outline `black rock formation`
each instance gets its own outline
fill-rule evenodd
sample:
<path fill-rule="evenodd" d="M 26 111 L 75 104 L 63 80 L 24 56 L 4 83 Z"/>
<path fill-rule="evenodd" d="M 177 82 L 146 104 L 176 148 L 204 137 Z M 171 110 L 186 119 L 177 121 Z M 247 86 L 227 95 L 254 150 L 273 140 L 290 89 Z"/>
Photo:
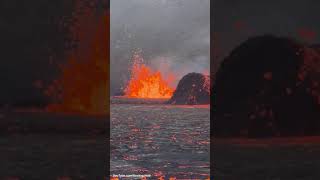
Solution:
<path fill-rule="evenodd" d="M 169 101 L 168 102 L 168 103 L 173 104 L 186 104 L 190 105 L 199 104 L 210 104 L 210 80 L 209 76 L 198 73 L 190 73 L 186 75 L 179 81 L 179 82 L 177 87 L 173 95 Z"/>
<path fill-rule="evenodd" d="M 214 127 L 213 134 L 216 136 L 250 136 L 254 137 L 275 136 L 306 135 L 320 134 L 320 111 L 318 101 L 320 92 L 318 86 L 320 77 L 318 71 L 320 70 L 318 65 L 320 61 L 319 54 L 312 48 L 308 47 L 289 38 L 276 37 L 271 35 L 262 36 L 251 38 L 233 50 L 226 59 L 222 63 L 215 77 L 215 81 L 213 87 L 213 115 L 212 113 Z"/>

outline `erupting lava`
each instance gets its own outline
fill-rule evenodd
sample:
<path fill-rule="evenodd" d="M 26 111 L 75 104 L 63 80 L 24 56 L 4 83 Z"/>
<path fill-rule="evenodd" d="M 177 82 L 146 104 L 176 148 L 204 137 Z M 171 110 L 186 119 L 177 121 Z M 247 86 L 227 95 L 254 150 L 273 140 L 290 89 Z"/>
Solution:
<path fill-rule="evenodd" d="M 79 27 L 75 27 L 76 33 L 74 31 L 76 38 L 80 40 L 77 48 L 71 52 L 68 61 L 65 66 L 62 67 L 61 77 L 55 81 L 47 90 L 46 94 L 59 102 L 51 104 L 47 107 L 47 110 L 53 112 L 90 114 L 97 115 L 103 114 L 108 114 L 109 104 L 109 90 L 108 85 L 109 75 L 108 71 L 109 67 L 109 15 L 98 18 L 92 14 L 88 13 L 80 17 Z"/>
<path fill-rule="evenodd" d="M 170 87 L 169 84 L 170 80 L 172 80 L 173 76 L 172 77 L 165 80 L 162 75 L 161 72 L 152 70 L 151 68 L 147 66 L 143 63 L 143 59 L 141 57 L 137 52 L 133 56 L 133 65 L 131 71 L 131 75 L 130 80 L 126 88 L 125 89 L 125 96 L 127 97 L 138 98 L 169 98 L 173 95 L 174 89 L 175 88 Z"/>

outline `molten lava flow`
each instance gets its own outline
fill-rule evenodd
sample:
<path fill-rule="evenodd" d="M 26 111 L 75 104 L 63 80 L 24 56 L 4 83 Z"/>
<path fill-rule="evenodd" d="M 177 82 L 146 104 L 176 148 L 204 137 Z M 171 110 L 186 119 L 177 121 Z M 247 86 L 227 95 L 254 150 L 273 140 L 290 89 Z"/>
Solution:
<path fill-rule="evenodd" d="M 90 114 L 99 115 L 108 113 L 109 105 L 109 93 L 108 84 L 109 72 L 108 74 L 109 66 L 109 21 L 109 15 L 101 17 L 100 19 L 92 15 L 89 16 L 85 14 L 79 18 L 81 20 L 78 27 L 75 27 L 77 38 L 79 41 L 78 48 L 71 52 L 67 62 L 62 68 L 61 77 L 56 80 L 47 90 L 46 94 L 59 102 L 48 105 L 47 110 L 52 112 L 73 113 Z"/>
<path fill-rule="evenodd" d="M 152 70 L 152 69 L 144 64 L 143 65 L 142 59 L 138 54 L 134 54 L 133 59 L 133 65 L 131 71 L 131 77 L 129 82 L 125 90 L 125 96 L 127 97 L 140 98 L 169 98 L 173 95 L 174 89 L 169 86 L 169 80 L 165 80 L 160 72 Z"/>

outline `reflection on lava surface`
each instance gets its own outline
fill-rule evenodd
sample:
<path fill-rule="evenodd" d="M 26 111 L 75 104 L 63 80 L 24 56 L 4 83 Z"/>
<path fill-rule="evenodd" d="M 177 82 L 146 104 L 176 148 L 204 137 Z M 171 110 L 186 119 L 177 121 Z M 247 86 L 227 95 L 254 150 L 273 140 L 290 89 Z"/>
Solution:
<path fill-rule="evenodd" d="M 200 178 L 204 179 L 209 177 L 210 141 L 210 111 L 209 106 L 177 106 L 161 104 L 111 104 L 111 174 L 150 174 L 157 177 L 196 178 Z"/>

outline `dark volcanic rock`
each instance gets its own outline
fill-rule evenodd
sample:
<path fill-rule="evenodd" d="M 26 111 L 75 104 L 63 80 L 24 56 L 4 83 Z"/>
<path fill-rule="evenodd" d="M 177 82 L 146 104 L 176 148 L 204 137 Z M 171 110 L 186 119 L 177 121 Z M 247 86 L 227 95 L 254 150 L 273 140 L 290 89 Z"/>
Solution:
<path fill-rule="evenodd" d="M 210 77 L 199 73 L 190 73 L 186 75 L 179 81 L 177 88 L 168 103 L 173 104 L 209 104 L 210 102 Z"/>
<path fill-rule="evenodd" d="M 213 119 L 215 126 L 214 135 L 219 136 L 251 136 L 255 137 L 268 136 L 309 135 L 320 134 L 320 111 L 318 102 L 320 99 L 319 87 L 320 80 L 319 67 L 320 57 L 318 53 L 314 48 L 305 46 L 291 39 L 276 37 L 270 35 L 266 35 L 249 39 L 238 47 L 234 49 L 228 57 L 222 63 L 216 75 L 213 90 Z"/>

